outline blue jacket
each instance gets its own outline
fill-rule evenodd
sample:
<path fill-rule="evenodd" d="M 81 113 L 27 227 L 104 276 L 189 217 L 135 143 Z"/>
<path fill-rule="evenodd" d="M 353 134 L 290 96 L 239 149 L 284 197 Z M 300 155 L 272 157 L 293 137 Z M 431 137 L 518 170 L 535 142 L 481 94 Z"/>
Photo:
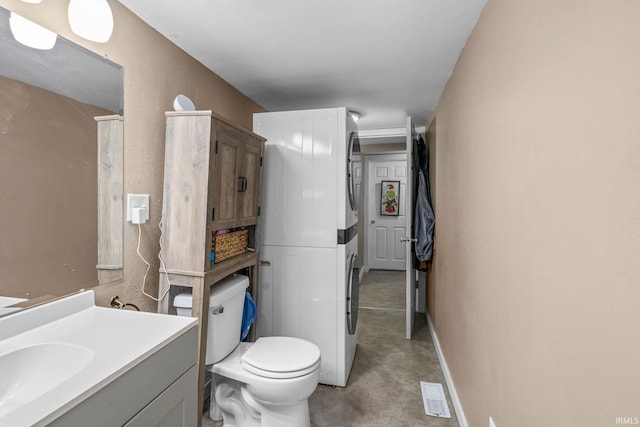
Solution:
<path fill-rule="evenodd" d="M 435 224 L 435 216 L 429 200 L 428 189 L 423 171 L 421 169 L 418 174 L 419 176 L 418 189 L 414 217 L 414 239 L 417 239 L 415 248 L 416 256 L 420 261 L 427 261 L 431 259 L 433 252 L 433 240 Z"/>

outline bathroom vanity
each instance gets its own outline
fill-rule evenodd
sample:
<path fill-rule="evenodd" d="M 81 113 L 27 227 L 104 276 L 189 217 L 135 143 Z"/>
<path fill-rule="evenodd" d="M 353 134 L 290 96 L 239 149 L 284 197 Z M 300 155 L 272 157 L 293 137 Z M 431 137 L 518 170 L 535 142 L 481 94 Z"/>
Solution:
<path fill-rule="evenodd" d="M 95 306 L 93 291 L 86 291 L 0 318 L 0 426 L 198 426 L 197 399 L 197 350 L 198 336 L 197 319 L 107 308 Z"/>

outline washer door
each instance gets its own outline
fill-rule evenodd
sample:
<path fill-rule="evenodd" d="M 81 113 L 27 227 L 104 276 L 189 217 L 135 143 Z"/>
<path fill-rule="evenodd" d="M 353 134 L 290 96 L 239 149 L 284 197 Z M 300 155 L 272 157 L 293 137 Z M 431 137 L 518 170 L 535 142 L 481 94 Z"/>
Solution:
<path fill-rule="evenodd" d="M 347 297 L 347 305 L 346 309 L 347 313 L 347 330 L 350 335 L 354 335 L 356 331 L 358 317 L 359 299 L 359 269 L 357 265 L 357 254 L 352 254 L 349 261 L 349 267 L 347 271 L 348 276 Z"/>
<path fill-rule="evenodd" d="M 360 154 L 360 146 L 357 132 L 351 132 L 349 139 L 347 158 L 347 182 L 349 203 L 352 211 L 357 212 L 358 203 L 356 195 L 356 187 L 353 160 L 354 154 Z"/>

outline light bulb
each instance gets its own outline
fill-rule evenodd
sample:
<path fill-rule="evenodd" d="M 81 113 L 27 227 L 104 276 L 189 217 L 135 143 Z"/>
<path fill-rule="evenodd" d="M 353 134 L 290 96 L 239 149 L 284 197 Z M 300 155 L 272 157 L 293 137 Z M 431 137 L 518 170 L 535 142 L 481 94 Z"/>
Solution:
<path fill-rule="evenodd" d="M 68 10 L 68 18 L 71 29 L 76 34 L 88 40 L 103 43 L 108 41 L 111 36 L 113 29 L 113 15 L 110 7 L 106 0 L 70 0 Z"/>
<path fill-rule="evenodd" d="M 53 48 L 57 39 L 57 34 L 11 11 L 10 18 L 10 29 L 15 39 L 22 44 L 35 49 L 48 50 Z"/>

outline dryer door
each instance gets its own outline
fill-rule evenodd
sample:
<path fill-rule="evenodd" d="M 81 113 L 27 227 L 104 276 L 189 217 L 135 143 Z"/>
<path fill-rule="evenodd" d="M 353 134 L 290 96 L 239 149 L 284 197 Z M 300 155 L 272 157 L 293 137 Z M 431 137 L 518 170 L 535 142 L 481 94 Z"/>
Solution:
<path fill-rule="evenodd" d="M 348 276 L 347 278 L 348 282 L 347 291 L 347 327 L 349 335 L 354 335 L 356 331 L 358 317 L 359 299 L 359 269 L 357 263 L 357 254 L 352 254 L 349 260 L 349 267 L 347 271 Z"/>
<path fill-rule="evenodd" d="M 354 156 L 360 154 L 360 146 L 357 132 L 350 132 L 347 156 L 347 182 L 349 203 L 352 211 L 357 213 L 358 203 L 357 199 L 354 164 Z"/>

